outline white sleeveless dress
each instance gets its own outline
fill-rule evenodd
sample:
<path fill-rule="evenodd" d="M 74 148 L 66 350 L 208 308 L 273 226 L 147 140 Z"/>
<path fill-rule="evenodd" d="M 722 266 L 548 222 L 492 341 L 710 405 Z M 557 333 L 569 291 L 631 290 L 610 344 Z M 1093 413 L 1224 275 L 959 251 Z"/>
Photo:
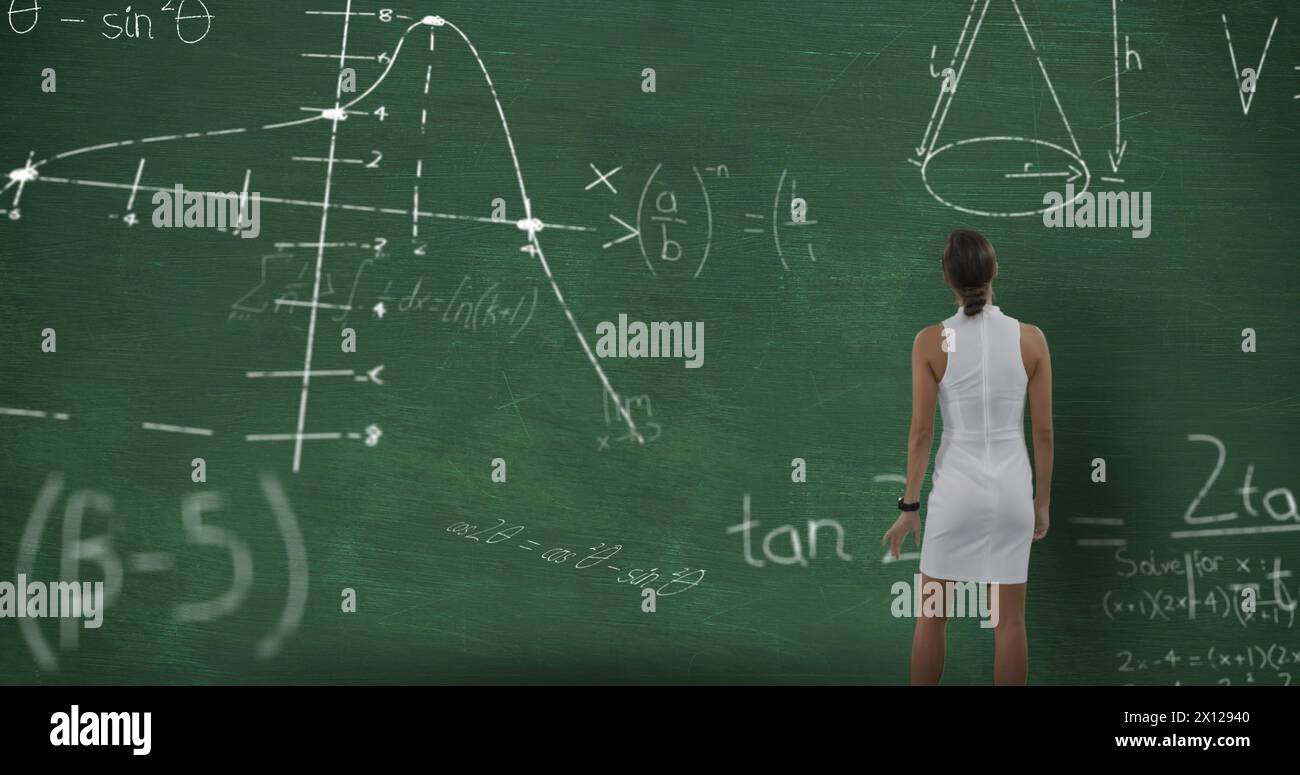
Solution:
<path fill-rule="evenodd" d="M 919 569 L 928 576 L 943 580 L 1014 584 L 1025 583 L 1034 525 L 1032 474 L 1023 428 L 1027 380 L 1020 349 L 1020 322 L 988 304 L 977 314 L 969 317 L 961 309 L 942 324 L 953 332 L 946 370 L 938 388 L 943 425 L 924 525 Z"/>

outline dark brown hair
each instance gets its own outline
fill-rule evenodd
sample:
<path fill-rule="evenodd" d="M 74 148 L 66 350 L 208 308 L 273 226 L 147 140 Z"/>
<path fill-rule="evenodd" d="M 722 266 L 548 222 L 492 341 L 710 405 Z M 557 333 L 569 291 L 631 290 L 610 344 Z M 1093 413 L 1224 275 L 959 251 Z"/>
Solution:
<path fill-rule="evenodd" d="M 992 292 L 990 284 L 997 272 L 997 258 L 993 247 L 985 237 L 976 231 L 963 229 L 952 232 L 947 239 L 943 255 L 942 264 L 951 285 L 961 301 L 966 315 L 976 315 L 990 301 Z"/>

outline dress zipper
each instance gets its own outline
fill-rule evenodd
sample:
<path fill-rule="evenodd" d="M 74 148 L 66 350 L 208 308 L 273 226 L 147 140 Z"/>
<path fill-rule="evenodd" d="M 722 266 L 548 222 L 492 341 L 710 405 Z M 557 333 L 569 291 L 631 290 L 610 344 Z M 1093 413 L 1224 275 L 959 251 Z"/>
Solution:
<path fill-rule="evenodd" d="M 990 438 L 990 411 L 988 382 L 989 378 L 987 359 L 989 345 L 987 333 L 987 311 L 980 314 L 981 322 L 982 354 L 982 378 L 981 382 L 984 414 L 985 468 L 991 463 Z"/>

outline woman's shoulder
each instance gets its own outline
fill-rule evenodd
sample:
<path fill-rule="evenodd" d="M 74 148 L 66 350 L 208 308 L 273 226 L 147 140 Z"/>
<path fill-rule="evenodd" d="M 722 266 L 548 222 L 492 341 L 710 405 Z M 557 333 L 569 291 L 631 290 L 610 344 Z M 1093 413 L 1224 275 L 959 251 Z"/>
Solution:
<path fill-rule="evenodd" d="M 1021 331 L 1022 339 L 1028 339 L 1032 341 L 1045 343 L 1046 339 L 1045 335 L 1041 329 L 1037 325 L 1029 323 L 1023 320 L 1017 320 Z"/>
<path fill-rule="evenodd" d="M 1027 367 L 1032 367 L 1028 373 L 1032 374 L 1036 369 L 1039 362 L 1047 356 L 1048 348 L 1045 335 L 1038 326 L 1019 320 L 1020 334 L 1020 346 L 1022 358 Z"/>
<path fill-rule="evenodd" d="M 914 337 L 914 348 L 916 348 L 928 351 L 932 346 L 936 345 L 942 340 L 945 327 L 946 327 L 944 322 L 924 326 Z"/>

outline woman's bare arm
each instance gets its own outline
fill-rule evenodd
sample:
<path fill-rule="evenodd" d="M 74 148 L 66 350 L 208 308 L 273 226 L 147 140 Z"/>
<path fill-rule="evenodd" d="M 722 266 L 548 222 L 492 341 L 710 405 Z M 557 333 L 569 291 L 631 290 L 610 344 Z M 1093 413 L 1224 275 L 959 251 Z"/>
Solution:
<path fill-rule="evenodd" d="M 903 498 L 907 503 L 919 501 L 925 473 L 928 465 L 934 432 L 934 414 L 936 406 L 939 380 L 929 360 L 937 355 L 946 358 L 941 349 L 942 326 L 933 326 L 922 330 L 914 340 L 911 362 L 912 384 L 912 417 L 909 430 L 906 483 Z M 898 559 L 903 539 L 910 533 L 915 544 L 919 547 L 921 535 L 919 512 L 901 512 L 896 521 L 882 539 L 882 543 L 889 543 L 892 556 Z"/>
<path fill-rule="evenodd" d="M 914 340 L 911 363 L 912 379 L 912 416 L 909 430 L 907 470 L 904 498 L 909 503 L 919 500 L 924 478 L 928 465 L 934 434 L 934 415 L 937 402 L 938 382 L 929 360 L 941 351 L 941 327 L 936 326 L 923 329 Z"/>
<path fill-rule="evenodd" d="M 1035 520 L 1034 540 L 1038 540 L 1046 535 L 1049 525 L 1049 506 L 1054 453 L 1054 445 L 1052 415 L 1052 374 L 1050 356 L 1045 337 L 1039 328 L 1027 324 L 1024 331 L 1026 347 L 1021 352 L 1029 356 L 1026 360 L 1028 375 L 1028 393 L 1030 405 L 1035 468 L 1035 488 L 1034 492 Z"/>

